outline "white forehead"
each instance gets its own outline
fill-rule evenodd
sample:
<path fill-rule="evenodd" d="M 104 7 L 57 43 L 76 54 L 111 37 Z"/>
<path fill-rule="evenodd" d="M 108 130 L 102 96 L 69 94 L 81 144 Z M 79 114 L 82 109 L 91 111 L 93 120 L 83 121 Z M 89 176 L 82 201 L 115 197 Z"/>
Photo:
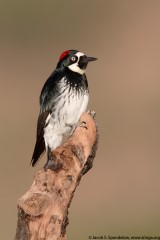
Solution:
<path fill-rule="evenodd" d="M 78 52 L 75 54 L 78 58 L 79 60 L 80 56 L 84 56 L 85 54 L 81 52 Z"/>

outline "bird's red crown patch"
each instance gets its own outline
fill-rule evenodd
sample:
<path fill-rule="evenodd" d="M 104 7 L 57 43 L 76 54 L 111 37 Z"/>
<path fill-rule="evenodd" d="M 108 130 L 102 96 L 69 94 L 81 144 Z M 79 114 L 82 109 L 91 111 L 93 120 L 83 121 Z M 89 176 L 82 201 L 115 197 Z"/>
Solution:
<path fill-rule="evenodd" d="M 67 50 L 63 52 L 60 56 L 59 61 L 63 59 L 66 55 L 69 55 L 67 54 L 71 51 Z"/>

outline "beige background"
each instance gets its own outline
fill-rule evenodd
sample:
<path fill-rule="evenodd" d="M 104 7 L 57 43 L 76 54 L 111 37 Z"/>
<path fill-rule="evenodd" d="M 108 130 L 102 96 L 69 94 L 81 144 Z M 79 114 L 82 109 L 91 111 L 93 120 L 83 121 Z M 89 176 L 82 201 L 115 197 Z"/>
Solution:
<path fill-rule="evenodd" d="M 39 94 L 44 82 L 55 67 L 60 54 L 67 49 L 77 49 L 91 56 L 98 57 L 98 61 L 89 65 L 87 73 L 90 89 L 90 101 L 89 108 L 96 111 L 100 135 L 99 146 L 93 169 L 85 176 L 77 190 L 69 211 L 70 224 L 67 229 L 68 239 L 72 240 L 79 239 L 88 239 L 89 235 L 160 235 L 160 99 L 160 0 L 87 0 L 49 1 L 36 0 L 32 1 L 18 0 L 0 0 L 0 109 L 1 113 L 0 122 L 0 144 L 1 148 L 0 175 L 1 202 L 0 221 L 0 239 L 8 240 L 13 238 L 15 233 L 17 217 L 16 203 L 18 199 L 31 185 L 34 173 L 44 165 L 45 157 L 34 169 L 29 165 L 35 141 L 36 123 L 39 110 L 38 101 Z"/>

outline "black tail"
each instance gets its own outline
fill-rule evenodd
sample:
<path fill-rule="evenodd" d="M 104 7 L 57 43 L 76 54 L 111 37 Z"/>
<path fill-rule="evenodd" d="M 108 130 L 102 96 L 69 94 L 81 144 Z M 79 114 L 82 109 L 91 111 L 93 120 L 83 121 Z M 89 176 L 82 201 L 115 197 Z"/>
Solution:
<path fill-rule="evenodd" d="M 35 166 L 35 165 L 38 161 L 39 159 L 43 154 L 45 150 L 45 145 L 44 138 L 41 138 L 39 142 L 38 139 L 37 139 L 34 150 L 31 162 L 32 167 Z"/>

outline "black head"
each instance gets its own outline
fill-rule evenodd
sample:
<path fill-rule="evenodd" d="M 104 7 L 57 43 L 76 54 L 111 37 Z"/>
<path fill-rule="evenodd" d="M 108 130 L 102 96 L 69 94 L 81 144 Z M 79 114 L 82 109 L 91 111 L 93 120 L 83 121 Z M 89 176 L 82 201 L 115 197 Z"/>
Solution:
<path fill-rule="evenodd" d="M 83 53 L 76 50 L 68 50 L 64 52 L 60 55 L 60 56 L 58 64 L 57 63 L 57 68 L 66 68 L 66 67 L 70 69 L 71 71 L 76 72 L 80 74 L 84 74 L 85 71 L 89 62 L 91 61 L 95 61 L 97 58 L 92 57 L 88 57 Z"/>

